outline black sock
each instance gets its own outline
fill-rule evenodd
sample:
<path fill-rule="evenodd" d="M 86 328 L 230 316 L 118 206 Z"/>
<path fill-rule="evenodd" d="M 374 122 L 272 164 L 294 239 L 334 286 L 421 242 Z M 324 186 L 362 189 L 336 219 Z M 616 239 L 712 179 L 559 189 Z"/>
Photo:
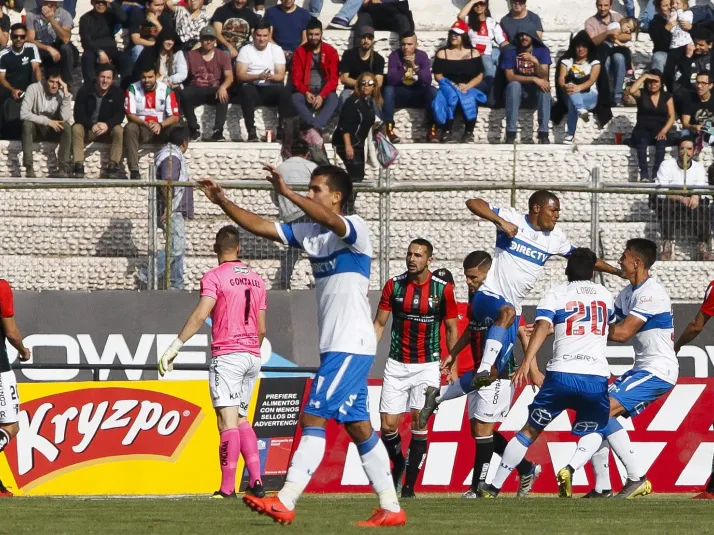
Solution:
<path fill-rule="evenodd" d="M 503 435 L 499 431 L 495 431 L 493 436 L 494 444 L 494 452 L 502 457 L 508 442 Z M 515 467 L 519 475 L 527 474 L 531 472 L 533 467 L 533 463 L 525 458 Z"/>
<path fill-rule="evenodd" d="M 713 456 L 712 463 L 712 472 L 706 486 L 705 490 L 708 492 L 714 493 L 714 458 Z"/>
<path fill-rule="evenodd" d="M 0 428 L 0 451 L 1 453 L 10 442 L 12 438 L 8 432 L 4 429 Z"/>
<path fill-rule="evenodd" d="M 425 458 L 427 449 L 427 431 L 413 431 L 408 452 L 406 468 L 406 477 L 404 486 L 410 488 L 414 487 Z"/>
<path fill-rule="evenodd" d="M 480 437 L 475 437 L 476 449 L 472 482 L 472 490 L 476 491 L 477 487 L 480 482 L 485 482 L 488 473 L 490 462 L 494 452 L 494 439 L 492 434 L 488 436 Z"/>
<path fill-rule="evenodd" d="M 391 461 L 395 466 L 404 462 L 404 458 L 401 447 L 401 437 L 398 431 L 392 434 L 385 434 L 383 433 L 381 438 L 386 448 Z"/>

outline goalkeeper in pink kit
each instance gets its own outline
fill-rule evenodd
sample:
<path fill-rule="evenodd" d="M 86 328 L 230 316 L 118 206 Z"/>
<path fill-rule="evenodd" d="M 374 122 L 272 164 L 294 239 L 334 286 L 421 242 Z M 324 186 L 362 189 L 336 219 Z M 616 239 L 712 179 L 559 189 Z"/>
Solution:
<path fill-rule="evenodd" d="M 267 299 L 265 283 L 255 271 L 239 259 L 240 249 L 238 229 L 234 226 L 225 226 L 218 231 L 213 251 L 218 255 L 219 266 L 206 272 L 201 281 L 200 300 L 176 339 L 161 357 L 158 365 L 160 376 L 173 369 L 173 362 L 184 343 L 197 333 L 210 314 L 212 321 L 212 360 L 209 371 L 209 387 L 220 435 L 219 458 L 222 477 L 220 489 L 212 496 L 217 499 L 235 498 L 236 471 L 239 455 L 243 455 L 249 474 L 249 486 L 245 492 L 258 497 L 265 496 L 261 481 L 260 464 L 256 436 L 246 416 L 253 389 L 261 367 L 260 348 L 265 335 Z"/>

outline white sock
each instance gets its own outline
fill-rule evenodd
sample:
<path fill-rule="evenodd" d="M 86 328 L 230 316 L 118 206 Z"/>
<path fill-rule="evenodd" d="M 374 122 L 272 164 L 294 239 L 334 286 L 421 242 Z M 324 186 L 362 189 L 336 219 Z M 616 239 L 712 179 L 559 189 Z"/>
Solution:
<path fill-rule="evenodd" d="M 442 388 L 440 395 L 435 399 L 438 403 L 463 396 L 465 393 L 461 385 L 460 381 L 454 381 L 454 382 Z"/>
<path fill-rule="evenodd" d="M 627 471 L 628 478 L 632 480 L 638 480 L 645 476 L 645 471 L 642 467 L 640 461 L 636 455 L 626 430 L 621 429 L 607 437 L 613 451 L 620 459 L 624 465 Z"/>
<path fill-rule="evenodd" d="M 503 346 L 503 345 L 500 341 L 493 339 L 487 339 L 484 345 L 483 355 L 482 360 L 477 372 L 488 371 L 490 372 L 491 368 L 494 364 Z"/>
<path fill-rule="evenodd" d="M 303 434 L 298 447 L 292 457 L 285 484 L 278 494 L 280 501 L 290 510 L 294 509 L 297 501 L 322 461 L 326 447 L 326 442 L 323 428 L 322 435 L 318 431 L 314 434 Z M 322 428 L 305 428 L 304 433 L 313 430 Z"/>
<path fill-rule="evenodd" d="M 598 450 L 603 441 L 602 436 L 598 433 L 590 433 L 590 434 L 583 436 L 578 443 L 577 448 L 569 464 L 576 471 L 584 466 L 593 456 Z"/>
<path fill-rule="evenodd" d="M 592 457 L 591 461 L 593 466 L 595 477 L 595 490 L 600 493 L 606 490 L 612 490 L 612 485 L 610 480 L 609 461 L 610 450 L 608 439 L 604 439 L 599 447 Z"/>
<path fill-rule="evenodd" d="M 492 482 L 492 485 L 498 489 L 502 487 L 505 481 L 518 464 L 523 460 L 532 441 L 522 433 L 518 433 L 514 438 L 510 440 L 506 448 L 502 457 L 501 462 Z"/>
<path fill-rule="evenodd" d="M 373 433 L 372 437 L 365 442 L 357 445 L 359 450 L 363 468 L 369 480 L 371 485 L 378 496 L 381 508 L 393 512 L 399 512 L 401 508 L 399 503 L 390 468 L 390 462 L 387 450 L 382 441 Z"/>

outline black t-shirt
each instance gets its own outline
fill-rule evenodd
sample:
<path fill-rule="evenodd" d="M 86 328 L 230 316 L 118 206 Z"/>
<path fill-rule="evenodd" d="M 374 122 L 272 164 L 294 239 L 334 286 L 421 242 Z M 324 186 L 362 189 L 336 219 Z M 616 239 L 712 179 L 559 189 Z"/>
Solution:
<path fill-rule="evenodd" d="M 238 50 L 250 40 L 252 30 L 259 24 L 260 20 L 253 10 L 247 7 L 239 8 L 235 8 L 234 3 L 231 1 L 215 10 L 211 22 L 218 22 L 222 24 L 222 34 L 224 39 L 231 44 Z"/>
<path fill-rule="evenodd" d="M 714 121 L 714 98 L 710 97 L 708 101 L 702 103 L 697 95 L 687 105 L 686 109 L 683 110 L 683 114 L 690 115 L 690 124 L 701 125 L 708 121 Z"/>
<path fill-rule="evenodd" d="M 134 9 L 131 14 L 129 26 L 129 33 L 132 34 L 140 33 L 140 27 L 146 19 L 146 12 L 141 9 Z M 174 21 L 173 14 L 169 9 L 165 9 L 158 18 L 159 22 L 162 27 L 162 33 L 167 29 L 174 28 Z M 156 36 L 157 41 L 160 36 Z"/>
<path fill-rule="evenodd" d="M 5 14 L 0 12 L 1 17 L 3 18 L 0 18 L 0 30 L 4 32 L 9 32 L 10 30 L 11 25 L 10 18 Z"/>
<path fill-rule="evenodd" d="M 385 67 L 385 59 L 378 53 L 373 51 L 371 57 L 366 60 L 362 60 L 359 53 L 359 48 L 352 48 L 344 52 L 339 65 L 339 74 L 347 73 L 350 78 L 357 79 L 359 75 L 365 72 L 370 72 L 376 75 L 383 75 Z"/>
<path fill-rule="evenodd" d="M 483 59 L 479 56 L 463 59 L 447 59 L 436 57 L 432 67 L 433 75 L 440 74 L 455 84 L 466 84 L 484 72 Z"/>
<path fill-rule="evenodd" d="M 39 51 L 35 45 L 25 42 L 22 53 L 15 53 L 10 46 L 0 52 L 0 72 L 5 72 L 7 81 L 10 85 L 16 89 L 20 89 L 24 91 L 33 81 L 32 76 L 32 67 L 31 63 L 35 62 L 40 63 Z"/>

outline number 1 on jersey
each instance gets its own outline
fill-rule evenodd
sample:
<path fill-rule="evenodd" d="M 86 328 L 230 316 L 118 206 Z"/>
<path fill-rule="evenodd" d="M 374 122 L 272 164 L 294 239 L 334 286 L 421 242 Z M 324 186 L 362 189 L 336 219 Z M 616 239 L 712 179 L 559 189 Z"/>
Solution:
<path fill-rule="evenodd" d="M 248 324 L 249 322 L 250 315 L 251 293 L 250 289 L 246 289 L 245 292 L 245 301 L 244 320 L 244 324 Z"/>

